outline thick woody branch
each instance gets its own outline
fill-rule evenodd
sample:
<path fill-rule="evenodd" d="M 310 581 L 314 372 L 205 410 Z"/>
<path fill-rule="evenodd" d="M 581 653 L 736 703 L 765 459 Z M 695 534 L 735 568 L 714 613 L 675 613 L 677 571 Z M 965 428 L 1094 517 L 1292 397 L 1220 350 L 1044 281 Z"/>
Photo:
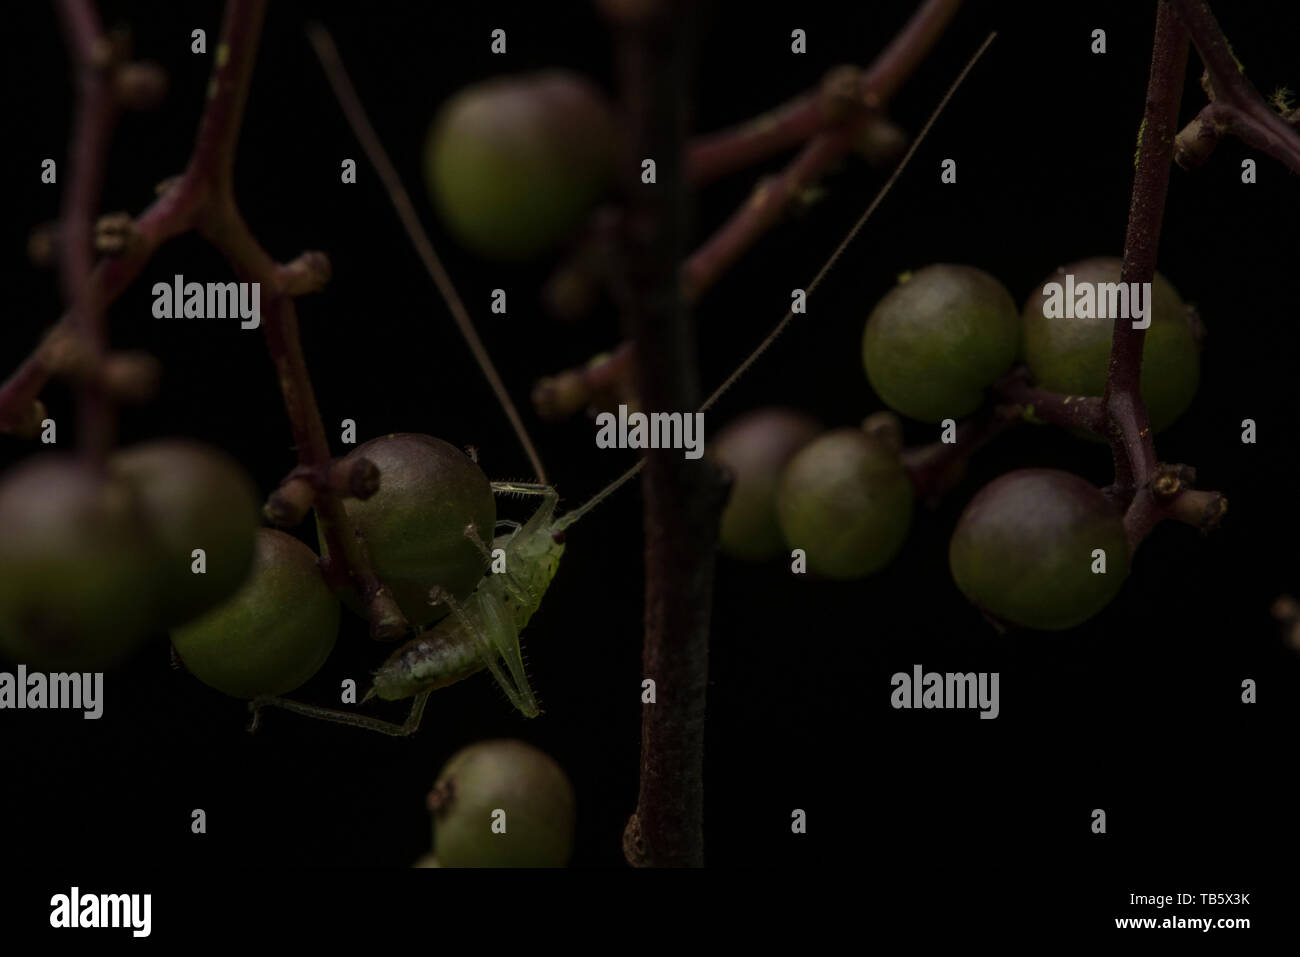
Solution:
<path fill-rule="evenodd" d="M 640 784 L 637 806 L 624 835 L 625 856 L 633 866 L 701 866 L 703 862 L 703 747 L 713 564 L 724 487 L 707 459 L 689 460 L 678 449 L 647 450 L 643 481 L 646 585 L 643 672 L 657 683 L 657 703 L 643 705 Z M 684 157 L 692 10 L 685 0 L 664 0 L 613 13 L 630 150 L 624 158 L 626 209 L 620 225 L 620 280 L 617 285 L 625 329 L 636 346 L 636 380 L 645 409 L 684 412 L 700 406 L 692 324 L 680 291 L 678 270 L 686 229 L 687 207 Z M 656 158 L 658 183 L 642 184 L 635 173 L 644 157 Z"/>

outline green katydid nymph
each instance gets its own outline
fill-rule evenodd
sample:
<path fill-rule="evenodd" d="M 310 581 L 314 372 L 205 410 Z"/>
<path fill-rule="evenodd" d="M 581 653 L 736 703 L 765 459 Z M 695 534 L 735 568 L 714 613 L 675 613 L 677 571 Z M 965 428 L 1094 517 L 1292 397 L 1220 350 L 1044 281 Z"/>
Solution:
<path fill-rule="evenodd" d="M 524 669 L 519 636 L 539 607 L 556 572 L 565 547 L 564 530 L 639 471 L 638 464 L 581 507 L 556 519 L 554 514 L 559 494 L 547 484 L 492 482 L 496 493 L 541 497 L 542 503 L 526 522 L 495 538 L 491 552 L 484 548 L 485 569 L 498 565 L 492 553 L 499 555 L 499 571 L 488 571 L 475 590 L 461 602 L 437 585 L 430 591 L 429 602 L 447 606 L 452 614 L 404 644 L 379 668 L 363 701 L 376 697 L 390 701 L 413 698 L 411 713 L 403 724 L 279 698 L 259 698 L 249 703 L 256 718 L 262 707 L 273 706 L 308 716 L 399 736 L 416 731 L 429 694 L 487 668 L 513 704 L 527 718 L 541 713 Z M 465 530 L 467 538 L 483 547 L 472 525 Z"/>

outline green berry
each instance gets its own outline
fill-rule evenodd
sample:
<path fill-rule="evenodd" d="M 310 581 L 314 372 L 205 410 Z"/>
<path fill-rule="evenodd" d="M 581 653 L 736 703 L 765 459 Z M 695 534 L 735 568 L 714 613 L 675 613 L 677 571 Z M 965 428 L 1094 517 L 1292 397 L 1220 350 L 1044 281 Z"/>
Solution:
<path fill-rule="evenodd" d="M 435 119 L 425 145 L 424 162 L 428 190 L 448 228 L 466 245 L 489 258 L 524 259 L 543 252 L 572 233 L 610 184 L 615 156 L 615 124 L 604 96 L 584 78 L 568 72 L 554 70 L 525 76 L 497 78 L 465 88 L 448 101 Z"/>
<path fill-rule="evenodd" d="M 1064 283 L 1064 275 L 1073 273 L 1076 283 L 1119 283 L 1122 262 L 1119 258 L 1097 257 L 1064 266 L 1043 281 L 1028 298 L 1023 310 L 1025 361 L 1040 388 L 1072 395 L 1101 396 L 1104 392 L 1113 335 L 1113 318 L 1048 318 L 1043 315 L 1043 288 L 1050 282 Z M 1145 333 L 1140 387 L 1153 431 L 1158 432 L 1174 422 L 1189 407 L 1199 384 L 1200 359 L 1197 331 L 1178 292 L 1164 276 L 1156 272 L 1152 286 L 1151 324 Z"/>
<path fill-rule="evenodd" d="M 907 537 L 913 506 L 913 488 L 896 452 L 876 438 L 855 429 L 836 429 L 816 438 L 793 457 L 782 474 L 777 495 L 777 511 L 780 528 L 788 547 L 804 549 L 810 570 L 832 579 L 858 579 L 879 570 L 893 558 Z"/>
<path fill-rule="evenodd" d="M 0 655 L 43 670 L 97 670 L 124 660 L 150 637 L 158 626 L 158 597 L 161 561 L 133 489 L 127 483 L 94 470 L 68 456 L 52 454 L 31 458 L 11 471 L 0 485 Z"/>
<path fill-rule="evenodd" d="M 1029 628 L 1059 630 L 1074 627 L 1101 611 L 1119 592 L 1129 569 L 1129 553 L 1121 513 L 1102 493 L 1080 477 L 1059 470 L 1028 469 L 1009 472 L 987 485 L 971 500 L 957 523 L 950 545 L 950 567 L 958 588 L 975 604 L 1000 619 Z M 1101 567 L 1096 549 L 1104 551 L 1104 573 L 1093 570 Z"/>
<path fill-rule="evenodd" d="M 715 438 L 710 452 L 714 460 L 729 469 L 733 480 L 728 500 L 721 517 L 720 544 L 723 551 L 736 558 L 758 561 L 774 558 L 786 548 L 777 519 L 776 498 L 780 477 L 785 466 L 795 453 L 823 431 L 821 424 L 808 416 L 787 409 L 770 408 L 754 411 L 727 425 Z"/>
<path fill-rule="evenodd" d="M 445 607 L 430 607 L 429 591 L 439 585 L 460 600 L 474 590 L 488 569 L 483 549 L 491 549 L 496 520 L 496 507 L 489 479 L 466 454 L 445 441 L 424 434 L 398 433 L 368 441 L 350 453 L 345 462 L 364 457 L 379 467 L 379 489 L 370 499 L 345 499 L 345 511 L 364 540 L 373 569 L 380 581 L 388 585 L 402 612 L 413 625 L 425 625 L 447 614 Z M 465 532 L 472 525 L 478 546 Z M 354 595 L 344 598 L 356 608 Z"/>
<path fill-rule="evenodd" d="M 444 767 L 428 799 L 434 822 L 434 855 L 441 867 L 563 867 L 572 854 L 575 815 L 575 795 L 568 777 L 553 759 L 532 745 L 516 740 L 488 740 L 471 745 L 454 754 Z"/>
<path fill-rule="evenodd" d="M 983 401 L 985 390 L 1013 365 L 1019 352 L 1020 322 L 1014 302 L 1002 283 L 983 271 L 966 265 L 934 264 L 906 277 L 879 301 L 868 319 L 863 336 L 863 358 L 868 380 L 881 399 L 894 410 L 913 418 L 936 424 L 946 418 L 956 419 L 975 411 Z"/>
<path fill-rule="evenodd" d="M 149 443 L 124 450 L 114 455 L 108 464 L 113 473 L 131 484 L 139 498 L 150 531 L 162 550 L 164 571 L 160 584 L 164 626 L 181 624 L 230 596 L 247 577 L 253 558 L 255 533 L 259 525 L 259 496 L 253 481 L 235 461 L 219 450 L 196 442 L 180 439 Z M 194 549 L 203 549 L 204 573 L 194 573 Z"/>
<path fill-rule="evenodd" d="M 333 650 L 340 623 L 340 604 L 323 579 L 315 553 L 296 538 L 278 530 L 262 528 L 257 531 L 253 566 L 245 582 L 228 600 L 171 632 L 174 647 L 188 670 L 202 682 L 226 694 L 242 698 L 283 695 L 301 686 L 319 670 Z"/>

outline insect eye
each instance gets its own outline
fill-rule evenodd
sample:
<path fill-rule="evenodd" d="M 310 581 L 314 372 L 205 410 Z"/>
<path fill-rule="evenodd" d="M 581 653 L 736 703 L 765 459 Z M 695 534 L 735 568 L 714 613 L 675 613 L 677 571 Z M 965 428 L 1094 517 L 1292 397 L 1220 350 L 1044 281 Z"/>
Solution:
<path fill-rule="evenodd" d="M 552 531 L 551 535 L 553 540 L 557 544 L 565 544 L 566 536 L 564 530 L 560 529 L 557 529 Z"/>

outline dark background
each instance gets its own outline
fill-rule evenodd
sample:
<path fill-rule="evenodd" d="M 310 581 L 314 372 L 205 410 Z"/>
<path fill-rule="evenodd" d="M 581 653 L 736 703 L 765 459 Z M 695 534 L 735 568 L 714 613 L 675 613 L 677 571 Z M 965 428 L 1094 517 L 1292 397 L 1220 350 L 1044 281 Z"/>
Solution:
<path fill-rule="evenodd" d="M 1295 418 L 1297 179 L 1274 161 L 1228 139 L 1200 172 L 1174 170 L 1158 263 L 1208 326 L 1201 389 L 1190 411 L 1156 441 L 1162 460 L 1189 462 L 1232 502 L 1224 528 L 1208 537 L 1186 526 L 1163 525 L 1143 544 L 1121 598 L 1085 626 L 1063 634 L 995 633 L 959 595 L 947 571 L 946 542 L 962 506 L 983 483 L 1016 466 L 1066 467 L 1102 486 L 1111 480 L 1109 452 L 1047 428 L 1024 428 L 977 456 L 966 481 L 934 511 L 918 508 L 910 541 L 888 569 L 866 581 L 839 585 L 719 558 L 714 602 L 706 761 L 708 862 L 713 866 L 808 870 L 844 867 L 866 879 L 943 880 L 960 894 L 1043 898 L 1085 876 L 1094 920 L 1137 893 L 1265 888 L 1273 857 L 1295 841 L 1293 768 L 1300 666 L 1267 612 L 1277 594 L 1296 591 Z M 272 711 L 257 736 L 245 734 L 245 707 L 170 669 L 164 635 L 106 684 L 105 717 L 6 711 L 0 718 L 6 865 L 250 867 L 408 865 L 429 846 L 423 796 L 449 754 L 482 737 L 519 736 L 549 751 L 570 773 L 578 792 L 577 867 L 621 867 L 620 832 L 636 800 L 640 709 L 641 535 L 638 489 L 629 486 L 571 533 L 562 569 L 524 641 L 545 716 L 526 722 L 483 675 L 435 694 L 417 737 L 399 741 Z M 612 92 L 610 40 L 588 4 L 457 5 L 372 3 L 336 8 L 277 2 L 269 12 L 238 153 L 237 190 L 245 217 L 274 257 L 323 248 L 335 267 L 328 290 L 298 303 L 303 338 L 324 420 L 340 453 L 338 421 L 356 418 L 360 441 L 390 431 L 421 431 L 476 448 L 491 478 L 525 478 L 529 467 L 343 119 L 301 30 L 309 15 L 329 26 L 371 116 L 519 405 L 538 377 L 579 362 L 620 338 L 610 307 L 576 326 L 549 321 L 536 295 L 553 262 L 499 267 L 456 247 L 429 209 L 418 162 L 434 109 L 461 85 L 499 73 L 562 65 L 582 70 Z M 866 314 L 901 271 L 937 261 L 968 262 L 999 276 L 1019 301 L 1058 263 L 1121 252 L 1154 18 L 1154 3 L 968 5 L 895 102 L 892 116 L 914 133 L 989 29 L 1001 32 L 888 199 L 784 339 L 707 418 L 710 433 L 745 409 L 783 403 L 845 426 L 880 408 L 860 368 L 859 341 Z M 268 493 L 294 463 L 287 423 L 261 337 L 229 322 L 154 321 L 149 286 L 178 272 L 201 281 L 230 279 L 228 265 L 193 235 L 169 243 L 110 312 L 115 345 L 153 350 L 167 368 L 159 400 L 122 416 L 124 442 L 185 433 L 229 449 Z M 706 21 L 692 112 L 699 132 L 727 126 L 810 87 L 835 63 L 870 62 L 912 3 L 716 5 Z M 13 369 L 60 310 L 54 274 L 26 265 L 28 229 L 58 214 L 60 188 L 39 185 L 39 160 L 57 157 L 63 180 L 71 101 L 66 56 L 52 11 L 24 3 L 6 67 L 9 101 L 3 266 L 8 305 L 0 368 Z M 105 23 L 130 23 L 139 55 L 165 64 L 172 88 L 158 112 L 126 115 L 114 140 L 102 207 L 139 212 L 188 158 L 219 33 L 220 3 L 106 3 Z M 716 384 L 778 319 L 885 179 L 855 160 L 826 179 L 823 199 L 773 232 L 698 307 L 702 382 Z M 1299 80 L 1293 40 L 1300 18 L 1273 3 L 1218 3 L 1217 13 L 1251 79 L 1264 92 Z M 1001 672 L 1001 716 L 891 710 L 889 676 L 919 663 L 928 670 Z M 524 413 L 563 500 L 575 506 L 630 464 L 630 453 L 595 450 L 589 421 L 546 426 Z M 361 678 L 387 654 L 349 617 L 333 659 L 297 697 L 329 703 L 343 677 Z M 701 241 L 781 159 L 710 186 L 697 197 L 694 241 Z M 76 433 L 65 387 L 46 395 L 65 445 Z M 1203 102 L 1193 53 L 1182 113 L 1187 120 Z M 0 465 L 30 454 L 30 445 L 0 438 Z M 508 57 L 489 55 L 488 33 L 508 29 Z M 494 286 L 510 293 L 508 317 L 486 308 Z M 358 185 L 339 184 L 341 158 L 358 159 Z M 808 55 L 789 53 L 792 28 L 808 30 Z M 939 162 L 957 159 L 958 184 L 940 185 Z M 207 29 L 208 56 L 189 53 L 194 27 Z M 1107 810 L 1109 834 L 1090 834 L 1090 811 Z M 1258 160 L 1258 184 L 1239 182 L 1243 157 Z M 808 811 L 808 834 L 790 834 L 791 809 Z M 1107 29 L 1108 53 L 1088 52 L 1093 27 Z M 1258 445 L 1239 442 L 1244 417 L 1258 421 Z M 1259 704 L 1239 702 L 1245 677 L 1259 682 Z M 189 833 L 194 807 L 207 810 L 208 834 Z M 908 425 L 909 442 L 933 441 L 932 427 Z M 991 867 L 1011 866 L 1006 883 L 988 884 Z"/>

